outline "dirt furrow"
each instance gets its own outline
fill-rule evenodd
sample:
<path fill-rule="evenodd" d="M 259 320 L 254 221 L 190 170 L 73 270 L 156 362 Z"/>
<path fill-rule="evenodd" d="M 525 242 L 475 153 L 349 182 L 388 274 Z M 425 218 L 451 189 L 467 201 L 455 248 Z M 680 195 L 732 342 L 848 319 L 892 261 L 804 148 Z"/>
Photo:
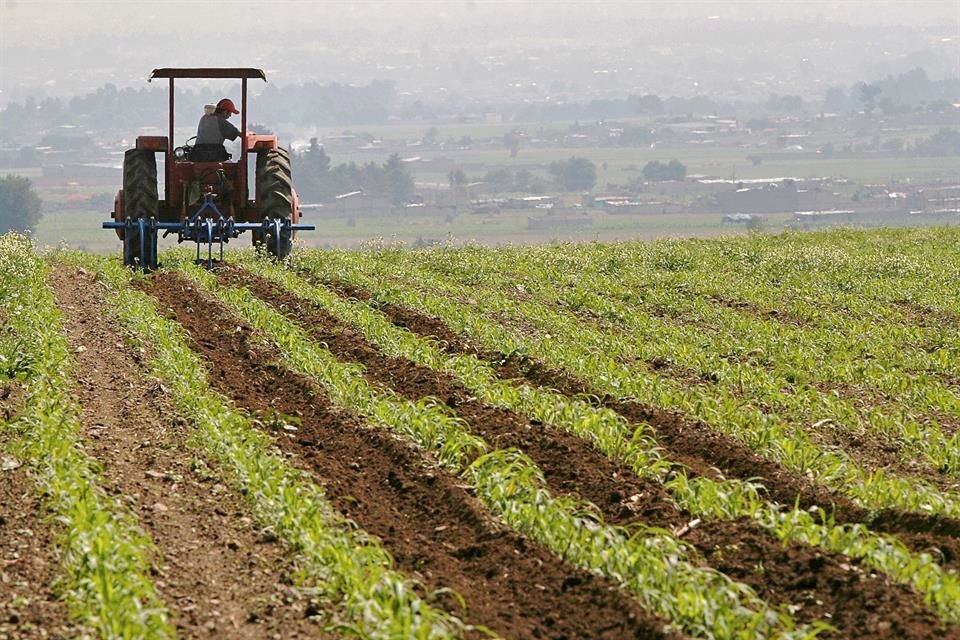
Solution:
<path fill-rule="evenodd" d="M 790 506 L 798 499 L 802 508 L 819 506 L 832 513 L 838 523 L 865 523 L 876 531 L 895 534 L 914 551 L 933 553 L 945 567 L 960 569 L 960 520 L 889 509 L 873 515 L 855 505 L 852 500 L 758 455 L 746 446 L 713 430 L 703 422 L 635 402 L 592 394 L 589 386 L 564 372 L 550 369 L 532 360 L 505 359 L 499 368 L 500 374 L 508 378 L 519 377 L 539 385 L 557 389 L 569 394 L 593 397 L 602 405 L 613 409 L 632 422 L 644 422 L 654 427 L 658 442 L 664 445 L 671 458 L 686 465 L 695 473 L 712 474 L 716 467 L 724 476 L 745 479 L 761 479 L 767 499 Z"/>
<path fill-rule="evenodd" d="M 610 459 L 577 436 L 530 421 L 511 411 L 494 407 L 480 401 L 451 376 L 415 364 L 409 360 L 388 357 L 360 335 L 320 308 L 252 274 L 235 270 L 219 274 L 224 281 L 247 288 L 256 295 L 303 325 L 317 342 L 324 344 L 340 361 L 363 363 L 368 381 L 389 388 L 412 401 L 431 396 L 441 400 L 469 424 L 472 432 L 484 438 L 495 448 L 516 447 L 528 455 L 540 466 L 551 489 L 558 494 L 577 494 L 599 506 L 606 521 L 612 524 L 624 524 L 639 521 L 666 527 L 680 527 L 689 519 L 676 511 L 671 500 L 658 482 L 641 479 L 628 469 Z"/>
<path fill-rule="evenodd" d="M 471 353 L 498 365 L 501 375 L 506 378 L 518 375 L 540 384 L 560 389 L 572 394 L 589 392 L 587 385 L 571 379 L 569 375 L 548 369 L 533 361 L 506 362 L 504 354 L 484 350 L 451 331 L 443 322 L 401 305 L 388 303 L 377 306 L 398 326 L 408 328 L 419 335 L 435 337 L 444 349 L 451 353 Z M 806 478 L 777 469 L 775 463 L 765 461 L 731 439 L 705 428 L 706 447 L 697 446 L 696 437 L 692 444 L 695 449 L 709 451 L 719 439 L 728 442 L 728 448 L 739 449 L 732 459 L 752 458 L 747 467 L 758 466 L 779 477 L 775 485 L 784 489 L 770 496 L 772 500 L 788 503 L 780 494 L 796 492 L 804 506 L 821 505 L 846 511 L 852 521 L 860 521 L 863 514 L 841 496 L 816 485 Z M 866 435 L 846 432 L 836 432 L 837 444 L 855 455 L 858 461 L 873 469 L 881 468 L 892 470 L 905 476 L 921 478 L 942 489 L 953 489 L 956 481 L 924 464 L 907 462 L 881 438 L 870 438 Z M 652 425 L 663 430 L 663 438 L 674 459 L 697 468 L 694 454 L 692 458 L 682 449 L 686 443 L 671 437 L 678 417 L 652 407 L 640 407 L 641 413 L 646 414 Z M 664 375 L 689 386 L 708 386 L 716 382 L 695 372 L 680 368 L 673 364 L 655 360 L 643 364 L 658 375 Z M 369 301 L 370 293 L 342 283 L 323 283 L 343 297 Z M 936 419 L 947 434 L 956 431 L 953 418 L 929 413 L 920 419 Z M 680 417 L 680 422 L 687 426 L 684 441 L 704 425 L 689 426 L 693 421 Z M 750 478 L 726 470 L 719 464 L 701 466 L 700 472 L 709 472 L 714 465 L 728 476 Z M 849 395 L 844 398 L 858 405 L 863 402 L 863 395 Z M 605 405 L 616 409 L 624 404 L 607 397 Z M 755 477 L 772 477 L 759 472 Z M 627 414 L 637 411 L 628 407 Z"/>
<path fill-rule="evenodd" d="M 768 499 L 792 505 L 799 495 L 801 507 L 807 508 L 817 505 L 836 511 L 839 518 L 855 522 L 862 521 L 866 514 L 845 497 L 812 482 L 808 478 L 785 470 L 777 464 L 761 457 L 747 447 L 699 422 L 683 416 L 633 402 L 623 402 L 604 394 L 597 394 L 584 383 L 563 372 L 552 369 L 526 358 L 511 357 L 476 346 L 452 330 L 442 321 L 407 307 L 390 303 L 378 307 L 395 324 L 421 336 L 435 338 L 449 353 L 474 355 L 492 364 L 500 377 L 509 380 L 520 380 L 542 387 L 554 389 L 571 396 L 580 396 L 598 405 L 613 409 L 631 421 L 648 423 L 655 429 L 658 441 L 670 458 L 684 465 L 694 474 L 715 477 L 723 476 L 742 479 L 763 478 Z M 343 297 L 365 300 L 371 299 L 368 292 L 338 283 L 328 286 Z"/>
<path fill-rule="evenodd" d="M 838 523 L 864 523 L 875 531 L 894 535 L 915 552 L 932 554 L 945 569 L 960 570 L 960 523 L 955 519 L 889 509 L 873 515 L 858 507 L 848 498 L 760 456 L 734 439 L 712 430 L 708 425 L 685 416 L 632 402 L 625 402 L 592 391 L 589 386 L 566 373 L 549 368 L 533 360 L 512 358 L 502 353 L 486 350 L 453 331 L 441 320 L 406 306 L 388 303 L 375 305 L 397 326 L 405 328 L 421 336 L 434 339 L 450 354 L 472 354 L 491 363 L 502 378 L 519 380 L 588 399 L 617 411 L 633 422 L 646 422 L 653 427 L 669 458 L 687 467 L 691 474 L 762 481 L 766 498 L 782 504 L 792 504 L 798 499 L 803 508 L 819 506 L 832 513 Z M 340 282 L 321 283 L 345 298 L 366 301 L 372 299 L 369 292 Z"/>
<path fill-rule="evenodd" d="M 574 435 L 529 422 L 515 413 L 482 404 L 452 377 L 404 360 L 387 357 L 364 338 L 315 305 L 253 275 L 233 270 L 220 274 L 223 280 L 243 286 L 302 324 L 318 342 L 325 344 L 340 360 L 364 364 L 367 378 L 414 400 L 429 396 L 441 399 L 494 447 L 519 447 L 539 465 L 553 492 L 577 494 L 599 506 L 607 522 L 618 524 L 641 522 L 654 527 L 675 528 L 690 520 L 690 516 L 677 510 L 660 483 L 642 479 Z M 751 586 L 768 601 L 799 606 L 797 618 L 805 622 L 826 619 L 840 628 L 844 637 L 863 637 L 891 632 L 888 637 L 923 637 L 939 627 L 936 617 L 925 608 L 919 595 L 860 568 L 855 560 L 794 544 L 782 545 L 749 520 L 714 522 L 695 527 L 688 537 L 712 566 Z M 893 610 L 873 603 L 898 604 Z"/>
<path fill-rule="evenodd" d="M 568 373 L 547 367 L 534 360 L 514 357 L 481 348 L 449 328 L 443 321 L 402 305 L 388 303 L 376 305 L 396 326 L 405 328 L 418 335 L 434 339 L 450 354 L 472 354 L 490 363 L 502 379 L 514 379 L 557 390 L 572 396 L 579 396 L 616 411 L 633 422 L 646 422 L 655 429 L 658 441 L 670 458 L 688 467 L 693 474 L 744 479 L 759 479 L 763 482 L 766 498 L 782 504 L 793 504 L 798 498 L 802 508 L 820 506 L 833 513 L 839 523 L 867 523 L 877 531 L 895 534 L 917 551 L 932 551 L 948 565 L 960 568 L 960 520 L 889 510 L 872 517 L 846 497 L 762 457 L 734 439 L 717 432 L 702 422 L 681 414 L 634 402 L 620 400 L 594 390 Z M 345 298 L 366 301 L 371 299 L 369 292 L 338 282 L 322 284 Z"/>
<path fill-rule="evenodd" d="M 443 605 L 472 623 L 484 625 L 505 636 L 523 638 L 661 638 L 663 622 L 649 615 L 607 581 L 566 565 L 540 546 L 502 529 L 456 479 L 428 462 L 421 453 L 382 430 L 366 427 L 358 416 L 332 406 L 321 387 L 275 364 L 280 354 L 251 340 L 252 331 L 209 297 L 202 295 L 176 274 L 156 275 L 148 289 L 192 335 L 195 349 L 209 362 L 211 385 L 259 418 L 266 429 L 282 420 L 295 423 L 297 431 L 278 438 L 278 445 L 300 464 L 313 471 L 338 509 L 380 540 L 394 558 L 399 569 L 422 579 L 429 589 L 451 588 L 465 598 L 465 613 L 453 598 L 440 596 Z"/>
<path fill-rule="evenodd" d="M 79 636 L 81 632 L 70 619 L 65 605 L 51 587 L 60 572 L 54 546 L 55 532 L 32 479 L 22 462 L 7 452 L 14 435 L 0 422 L 0 640 L 59 640 Z M 0 385 L 0 421 L 12 420 L 22 403 L 22 388 L 10 382 Z"/>
<path fill-rule="evenodd" d="M 180 638 L 324 638 L 319 620 L 307 616 L 321 613 L 309 598 L 290 586 L 291 567 L 284 546 L 256 531 L 240 497 L 227 490 L 201 458 L 186 445 L 188 426 L 174 414 L 158 379 L 145 375 L 145 356 L 124 346 L 122 336 L 105 316 L 104 293 L 90 272 L 65 265 L 54 269 L 49 279 L 63 316 L 64 330 L 78 362 L 79 386 L 76 393 L 82 410 L 83 435 L 87 452 L 101 463 L 107 490 L 127 503 L 157 547 L 161 556 L 155 559 L 154 585 L 173 616 Z"/>

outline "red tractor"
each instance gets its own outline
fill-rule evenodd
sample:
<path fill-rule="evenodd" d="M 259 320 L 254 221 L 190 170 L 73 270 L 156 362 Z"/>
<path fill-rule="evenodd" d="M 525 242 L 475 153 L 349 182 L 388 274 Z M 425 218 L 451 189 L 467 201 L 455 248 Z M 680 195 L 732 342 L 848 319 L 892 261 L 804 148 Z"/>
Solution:
<path fill-rule="evenodd" d="M 137 136 L 136 147 L 125 152 L 123 167 L 123 187 L 116 195 L 111 222 L 102 223 L 104 228 L 114 228 L 123 243 L 123 264 L 149 271 L 157 267 L 157 242 L 160 231 L 177 234 L 179 242 L 196 241 L 198 263 L 202 244 L 207 246 L 206 265 L 213 265 L 213 245 L 218 244 L 222 260 L 224 244 L 244 231 L 252 231 L 254 245 L 262 245 L 275 259 L 285 259 L 291 251 L 293 236 L 297 230 L 312 230 L 314 226 L 300 224 L 299 202 L 292 183 L 289 152 L 279 146 L 276 136 L 247 132 L 247 81 L 252 78 L 266 81 L 264 71 L 251 68 L 162 68 L 153 70 L 148 79 L 165 78 L 169 79 L 169 136 Z M 196 78 L 241 79 L 240 159 L 213 160 L 195 153 L 189 144 L 174 146 L 174 81 L 178 78 Z M 159 199 L 156 153 L 164 154 L 164 199 Z M 248 162 L 251 153 L 255 154 L 254 199 L 250 198 Z"/>

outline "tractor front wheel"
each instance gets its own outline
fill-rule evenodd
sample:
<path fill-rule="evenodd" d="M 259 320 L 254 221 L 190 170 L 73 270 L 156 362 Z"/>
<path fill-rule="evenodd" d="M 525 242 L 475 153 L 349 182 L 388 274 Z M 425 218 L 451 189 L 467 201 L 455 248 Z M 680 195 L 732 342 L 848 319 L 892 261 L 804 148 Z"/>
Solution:
<path fill-rule="evenodd" d="M 256 187 L 257 197 L 261 219 L 290 220 L 293 212 L 293 191 L 289 153 L 284 148 L 274 148 L 257 155 Z M 255 246 L 261 244 L 265 246 L 269 254 L 278 260 L 283 260 L 288 256 L 292 248 L 292 232 L 283 235 L 278 239 L 273 232 L 254 232 L 253 242 Z"/>

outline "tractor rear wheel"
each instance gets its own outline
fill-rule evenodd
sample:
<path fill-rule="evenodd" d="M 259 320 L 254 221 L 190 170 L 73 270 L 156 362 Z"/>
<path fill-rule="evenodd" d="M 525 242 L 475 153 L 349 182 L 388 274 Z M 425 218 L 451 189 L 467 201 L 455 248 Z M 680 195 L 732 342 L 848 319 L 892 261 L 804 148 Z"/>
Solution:
<path fill-rule="evenodd" d="M 130 149 L 125 152 L 123 167 L 123 207 L 124 219 L 154 218 L 158 216 L 159 206 L 157 170 L 155 152 L 137 149 Z M 124 253 L 123 257 L 125 265 L 139 267 L 143 266 L 143 258 L 140 239 L 140 230 L 128 228 L 125 232 Z M 156 256 L 156 248 L 152 249 L 152 255 Z M 146 252 L 151 250 L 148 246 Z M 151 239 L 155 242 L 156 238 Z"/>
<path fill-rule="evenodd" d="M 289 153 L 284 148 L 276 148 L 257 154 L 256 190 L 261 219 L 269 218 L 274 219 L 287 220 L 291 218 L 293 207 L 293 191 Z M 273 233 L 254 232 L 253 245 L 263 244 L 272 257 L 280 260 L 285 259 L 292 249 L 292 232 L 283 235 L 278 243 Z"/>

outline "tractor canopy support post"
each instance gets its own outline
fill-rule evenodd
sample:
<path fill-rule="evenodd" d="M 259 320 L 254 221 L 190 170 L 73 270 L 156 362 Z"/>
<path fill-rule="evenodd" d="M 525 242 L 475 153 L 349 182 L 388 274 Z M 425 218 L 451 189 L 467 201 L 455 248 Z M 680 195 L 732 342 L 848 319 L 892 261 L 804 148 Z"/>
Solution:
<path fill-rule="evenodd" d="M 164 184 L 164 199 L 170 202 L 170 188 L 173 170 L 174 155 L 172 151 L 176 146 L 175 142 L 174 119 L 174 104 L 175 100 L 174 81 L 174 77 L 169 77 L 169 110 L 168 114 L 169 124 L 169 140 L 164 165 L 165 169 Z"/>
<path fill-rule="evenodd" d="M 247 179 L 248 181 L 248 173 L 247 169 L 248 155 L 246 140 L 247 130 L 247 94 L 248 84 L 247 77 L 243 77 L 241 81 L 242 89 L 241 103 L 242 105 L 241 120 L 240 159 L 239 192 L 242 198 L 240 206 L 246 208 L 249 197 Z"/>

